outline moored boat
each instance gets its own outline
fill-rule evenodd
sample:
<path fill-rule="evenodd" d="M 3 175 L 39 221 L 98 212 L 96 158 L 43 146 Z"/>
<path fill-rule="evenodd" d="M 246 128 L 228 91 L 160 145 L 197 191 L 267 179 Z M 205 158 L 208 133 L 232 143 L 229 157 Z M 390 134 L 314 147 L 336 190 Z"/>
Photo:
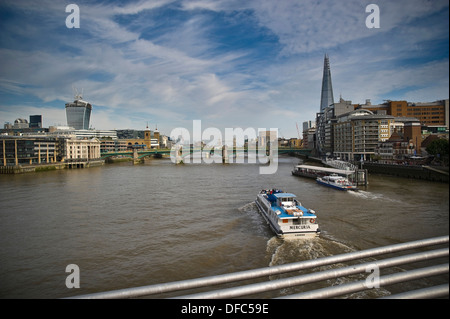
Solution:
<path fill-rule="evenodd" d="M 336 189 L 346 191 L 350 190 L 355 191 L 357 190 L 357 187 L 346 178 L 342 176 L 340 176 L 336 174 L 321 177 L 318 177 L 316 180 L 319 184 Z"/>
<path fill-rule="evenodd" d="M 286 239 L 302 237 L 314 237 L 319 236 L 320 232 L 317 222 L 317 216 L 314 210 L 305 208 L 296 198 L 296 195 L 278 190 L 262 190 L 257 196 L 255 202 L 259 210 L 277 236 Z"/>

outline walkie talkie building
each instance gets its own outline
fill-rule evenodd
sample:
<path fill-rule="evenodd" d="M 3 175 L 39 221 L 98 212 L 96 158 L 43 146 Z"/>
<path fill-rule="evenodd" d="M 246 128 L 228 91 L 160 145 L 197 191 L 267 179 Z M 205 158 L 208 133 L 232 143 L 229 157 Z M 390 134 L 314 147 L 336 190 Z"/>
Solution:
<path fill-rule="evenodd" d="M 89 129 L 90 117 L 92 108 L 91 104 L 81 99 L 81 96 L 77 96 L 73 103 L 65 103 L 67 121 L 67 125 L 76 129 L 76 130 L 80 130 L 84 129 L 85 130 Z"/>

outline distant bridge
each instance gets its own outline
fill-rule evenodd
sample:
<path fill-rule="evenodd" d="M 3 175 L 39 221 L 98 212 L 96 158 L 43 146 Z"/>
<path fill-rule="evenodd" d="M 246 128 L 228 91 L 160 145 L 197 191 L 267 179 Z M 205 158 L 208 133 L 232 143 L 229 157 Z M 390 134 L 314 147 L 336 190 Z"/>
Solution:
<path fill-rule="evenodd" d="M 153 149 L 149 150 L 134 151 L 134 150 L 129 151 L 109 152 L 105 152 L 101 153 L 101 158 L 104 159 L 111 157 L 119 156 L 126 157 L 135 158 L 135 157 L 137 153 L 137 159 L 141 159 L 147 156 L 151 156 L 154 155 L 159 154 L 163 155 L 170 154 L 171 149 Z"/>
<path fill-rule="evenodd" d="M 128 157 L 138 160 L 148 156 L 157 155 L 167 155 L 171 153 L 171 149 L 166 148 L 160 149 L 140 150 L 136 149 L 128 151 L 112 152 L 105 152 L 101 154 L 101 158 L 104 159 L 117 156 Z M 306 156 L 310 156 L 312 149 L 292 148 L 278 147 L 278 155 L 285 154 L 300 154 Z M 192 154 L 197 153 L 207 152 L 206 150 L 198 148 L 190 148 L 189 151 L 183 150 L 183 156 L 188 156 Z M 249 152 L 247 148 L 233 148 L 233 155 L 240 152 L 245 154 Z M 214 149 L 209 150 L 210 154 L 214 154 Z M 256 155 L 257 149 L 251 149 Z M 231 154 L 231 149 L 229 149 L 227 153 Z M 221 149 L 216 149 L 216 151 L 221 152 Z"/>

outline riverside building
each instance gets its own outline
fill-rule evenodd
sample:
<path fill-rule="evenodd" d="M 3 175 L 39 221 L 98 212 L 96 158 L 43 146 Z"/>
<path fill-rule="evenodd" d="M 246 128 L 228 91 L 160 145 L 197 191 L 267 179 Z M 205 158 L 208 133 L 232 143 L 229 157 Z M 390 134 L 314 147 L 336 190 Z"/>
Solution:
<path fill-rule="evenodd" d="M 418 102 L 396 101 L 387 100 L 385 103 L 378 105 L 371 105 L 370 100 L 366 100 L 366 104 L 355 105 L 355 109 L 364 109 L 379 113 L 384 111 L 387 115 L 391 115 L 395 117 L 412 117 L 417 118 L 422 126 L 425 126 L 434 133 L 448 131 L 449 127 L 449 99 L 444 100 L 439 100 L 432 102 Z"/>
<path fill-rule="evenodd" d="M 66 146 L 65 151 L 66 149 L 65 158 L 67 160 L 82 160 L 86 161 L 99 159 L 101 155 L 100 154 L 100 142 L 96 137 L 91 139 L 66 139 Z"/>
<path fill-rule="evenodd" d="M 367 110 L 357 110 L 343 114 L 337 117 L 333 128 L 334 132 L 334 150 L 333 155 L 347 161 L 360 160 L 368 160 L 370 156 L 375 154 L 376 149 L 380 141 L 385 141 L 390 137 L 392 128 L 395 121 L 393 116 L 387 115 L 381 115 L 375 114 L 371 111 Z"/>
<path fill-rule="evenodd" d="M 86 162 L 100 159 L 100 142 L 97 138 L 89 139 L 77 139 L 74 137 L 59 137 L 47 136 L 43 137 L 11 136 L 2 136 L 0 139 L 0 157 L 2 161 L 2 166 L 7 166 L 30 165 L 41 164 L 60 163 L 73 160 Z"/>
<path fill-rule="evenodd" d="M 422 132 L 435 133 L 448 133 L 448 99 L 429 103 L 412 103 L 404 101 L 390 101 L 377 105 L 372 105 L 368 99 L 365 104 L 354 104 L 341 98 L 339 102 L 325 108 L 323 112 L 317 114 L 316 149 L 321 156 L 334 156 L 346 160 L 369 160 L 372 155 L 376 155 L 377 144 L 387 141 L 396 130 L 405 139 L 408 151 L 400 153 L 410 155 L 412 151 L 416 155 L 421 153 Z M 389 159 L 398 158 L 395 154 Z M 399 145 L 396 140 L 396 147 Z"/>
<path fill-rule="evenodd" d="M 303 148 L 310 149 L 315 149 L 316 126 L 316 125 L 314 121 L 305 121 L 302 126 L 303 132 Z"/>
<path fill-rule="evenodd" d="M 316 115 L 316 125 L 315 136 L 313 130 L 308 130 L 303 129 L 304 137 L 308 136 L 307 143 L 308 147 L 314 143 L 314 150 L 316 155 L 321 157 L 330 156 L 336 156 L 349 160 L 369 159 L 374 153 L 377 144 L 390 138 L 395 128 L 402 134 L 406 123 L 410 123 L 408 129 L 414 126 L 414 131 L 426 131 L 432 133 L 448 133 L 449 125 L 449 100 L 445 99 L 432 102 L 414 102 L 386 100 L 383 104 L 373 105 L 368 98 L 364 104 L 354 104 L 341 98 L 338 103 L 334 103 L 331 77 L 329 57 L 325 54 L 323 72 L 320 111 Z M 421 139 L 417 134 L 413 134 L 412 142 L 416 152 L 420 151 L 420 145 Z"/>
<path fill-rule="evenodd" d="M 347 161 L 369 160 L 375 155 L 380 155 L 379 147 L 386 147 L 381 152 L 393 154 L 390 143 L 382 144 L 390 139 L 394 132 L 398 132 L 404 140 L 406 147 L 409 151 L 403 154 L 420 153 L 420 146 L 422 141 L 421 134 L 421 126 L 419 121 L 415 118 L 401 117 L 395 117 L 391 115 L 383 114 L 378 114 L 366 109 L 356 109 L 356 110 L 336 116 L 336 121 L 333 126 L 334 136 L 334 148 L 333 155 Z M 404 147 L 404 144 L 394 144 L 400 147 Z"/>
<path fill-rule="evenodd" d="M 62 161 L 64 159 L 65 139 L 54 137 L 29 137 L 7 136 L 2 136 L 0 140 L 0 157 L 2 160 L 2 166 L 14 166 L 28 164 L 35 164 L 54 163 Z"/>

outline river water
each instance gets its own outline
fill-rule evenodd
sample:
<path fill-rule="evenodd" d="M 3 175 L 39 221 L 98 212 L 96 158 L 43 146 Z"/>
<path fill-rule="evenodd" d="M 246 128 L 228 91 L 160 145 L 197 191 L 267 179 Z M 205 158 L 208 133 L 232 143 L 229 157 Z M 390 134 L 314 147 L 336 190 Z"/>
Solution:
<path fill-rule="evenodd" d="M 258 164 L 193 164 L 175 165 L 168 159 L 151 160 L 139 165 L 128 163 L 112 164 L 86 169 L 63 170 L 17 175 L 0 175 L 0 298 L 58 298 L 227 273 L 337 254 L 380 246 L 449 234 L 449 184 L 374 175 L 369 176 L 369 186 L 358 193 L 337 191 L 319 185 L 313 180 L 290 175 L 297 159 L 286 157 L 280 158 L 277 173 L 269 175 L 260 175 Z M 275 237 L 253 203 L 257 193 L 264 188 L 277 188 L 296 194 L 303 205 L 316 211 L 322 233 L 319 239 L 283 241 Z M 65 282 L 67 275 L 65 267 L 74 263 L 80 268 L 80 288 L 67 289 Z M 392 293 L 388 288 L 348 297 L 352 298 L 370 298 Z M 259 295 L 254 297 L 269 298 L 279 296 L 279 292 Z M 341 279 L 315 284 L 326 286 L 340 283 Z M 293 288 L 280 292 L 286 294 L 299 290 Z"/>

